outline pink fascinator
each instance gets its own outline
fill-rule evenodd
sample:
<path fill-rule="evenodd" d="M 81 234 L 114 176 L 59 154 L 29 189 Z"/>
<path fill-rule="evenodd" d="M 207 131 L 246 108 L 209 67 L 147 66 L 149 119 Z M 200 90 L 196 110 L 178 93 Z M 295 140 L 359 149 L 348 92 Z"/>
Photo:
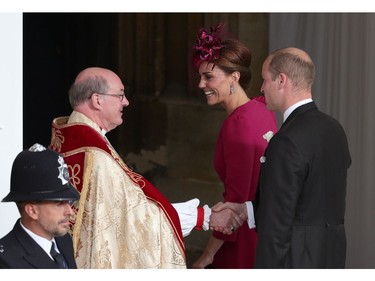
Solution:
<path fill-rule="evenodd" d="M 210 31 L 205 30 L 207 29 L 201 28 L 198 33 L 196 43 L 193 47 L 193 52 L 192 63 L 195 70 L 198 70 L 200 65 L 203 61 L 212 62 L 216 60 L 220 57 L 220 51 L 223 47 L 222 43 L 221 36 L 224 30 L 224 25 L 225 24 L 221 23 L 216 26 L 210 28 Z"/>

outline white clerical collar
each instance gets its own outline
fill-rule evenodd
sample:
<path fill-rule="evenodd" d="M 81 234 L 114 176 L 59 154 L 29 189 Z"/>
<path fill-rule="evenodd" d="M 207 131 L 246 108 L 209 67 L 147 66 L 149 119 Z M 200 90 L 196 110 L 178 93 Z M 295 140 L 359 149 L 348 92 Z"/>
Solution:
<path fill-rule="evenodd" d="M 284 112 L 283 117 L 283 122 L 285 122 L 285 121 L 294 110 L 300 106 L 313 101 L 311 100 L 313 99 L 309 98 L 298 102 L 290 107 Z"/>

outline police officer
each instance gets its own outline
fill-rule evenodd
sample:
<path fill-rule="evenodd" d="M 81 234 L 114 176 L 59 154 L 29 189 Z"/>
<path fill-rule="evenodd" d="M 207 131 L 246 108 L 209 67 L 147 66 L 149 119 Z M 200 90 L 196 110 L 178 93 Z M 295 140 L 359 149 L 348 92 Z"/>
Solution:
<path fill-rule="evenodd" d="M 73 252 L 73 247 L 69 224 L 73 214 L 72 206 L 80 197 L 79 192 L 69 183 L 69 174 L 67 166 L 64 162 L 63 157 L 54 151 L 47 149 L 39 144 L 35 144 L 30 149 L 20 152 L 13 162 L 11 174 L 10 192 L 1 202 L 15 202 L 21 216 L 17 221 L 13 229 L 0 240 L 0 268 L 46 269 L 63 268 L 77 268 Z"/>

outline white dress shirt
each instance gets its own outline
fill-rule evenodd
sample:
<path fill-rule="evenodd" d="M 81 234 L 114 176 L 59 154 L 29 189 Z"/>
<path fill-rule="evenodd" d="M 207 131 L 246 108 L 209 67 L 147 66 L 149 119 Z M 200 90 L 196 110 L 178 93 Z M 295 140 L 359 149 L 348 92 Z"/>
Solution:
<path fill-rule="evenodd" d="M 28 229 L 20 222 L 21 227 L 26 231 L 28 235 L 30 235 L 33 240 L 45 251 L 52 260 L 54 260 L 50 253 L 50 251 L 52 243 L 53 241 L 55 244 L 55 250 L 59 253 L 60 253 L 59 248 L 58 250 L 57 245 L 55 239 L 49 240 L 38 235 L 37 235 Z"/>
<path fill-rule="evenodd" d="M 310 102 L 312 102 L 312 99 L 310 98 L 303 100 L 296 103 L 290 107 L 284 112 L 283 117 L 283 122 L 285 122 L 285 121 L 294 110 L 300 106 L 301 106 Z"/>

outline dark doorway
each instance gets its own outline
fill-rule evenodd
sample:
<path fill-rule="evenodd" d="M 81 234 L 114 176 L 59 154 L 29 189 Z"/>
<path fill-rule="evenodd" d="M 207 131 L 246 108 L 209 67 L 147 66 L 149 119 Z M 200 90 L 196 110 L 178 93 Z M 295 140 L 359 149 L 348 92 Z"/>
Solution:
<path fill-rule="evenodd" d="M 117 32 L 116 18 L 113 14 L 79 13 L 23 13 L 23 143 L 23 147 L 27 148 L 36 142 L 47 146 L 50 141 L 52 120 L 56 117 L 70 114 L 71 110 L 67 93 L 70 86 L 78 72 L 87 67 L 97 65 L 113 69 L 115 65 L 116 46 L 113 42 Z"/>

